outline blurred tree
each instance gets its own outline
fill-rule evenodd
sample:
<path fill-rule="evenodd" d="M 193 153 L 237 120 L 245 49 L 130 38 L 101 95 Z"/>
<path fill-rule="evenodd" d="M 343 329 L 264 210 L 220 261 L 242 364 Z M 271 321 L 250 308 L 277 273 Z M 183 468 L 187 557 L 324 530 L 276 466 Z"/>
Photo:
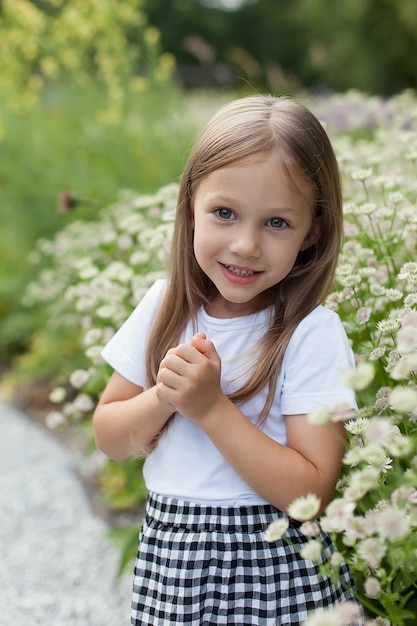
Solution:
<path fill-rule="evenodd" d="M 184 84 L 192 86 L 194 81 L 203 82 L 208 79 L 217 84 L 230 83 L 242 86 L 247 80 L 253 88 L 273 87 L 291 88 L 296 82 L 304 63 L 302 51 L 307 44 L 307 33 L 300 14 L 299 1 L 289 0 L 270 1 L 262 0 L 227 4 L 223 2 L 211 0 L 145 0 L 144 6 L 150 22 L 160 30 L 162 47 L 176 56 L 179 78 Z M 197 65 L 201 68 L 200 74 L 194 70 Z"/>
<path fill-rule="evenodd" d="M 391 94 L 407 88 L 417 88 L 417 19 L 416 0 L 345 0 L 341 3 L 325 0 L 181 0 L 145 0 L 144 7 L 151 23 L 161 30 L 162 48 L 174 54 L 178 62 L 180 80 L 188 84 L 209 79 L 218 84 L 225 82 L 240 84 L 246 80 L 256 88 L 290 91 L 300 85 L 310 87 L 320 86 L 335 90 L 354 88 L 370 93 Z"/>
<path fill-rule="evenodd" d="M 342 90 L 353 87 L 366 92 L 385 94 L 392 94 L 407 88 L 417 88 L 417 8 L 415 0 L 346 0 L 342 3 L 334 3 L 327 0 L 301 0 L 304 6 L 306 18 L 311 25 L 310 34 L 310 57 L 314 79 L 336 90 Z"/>

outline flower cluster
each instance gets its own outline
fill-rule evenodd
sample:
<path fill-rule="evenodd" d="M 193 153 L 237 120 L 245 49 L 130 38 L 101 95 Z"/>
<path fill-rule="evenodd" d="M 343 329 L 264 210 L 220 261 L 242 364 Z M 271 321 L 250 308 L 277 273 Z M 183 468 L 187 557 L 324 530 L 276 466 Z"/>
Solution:
<path fill-rule="evenodd" d="M 59 332 L 61 327 L 72 328 L 80 343 L 84 354 L 85 368 L 77 368 L 65 383 L 51 394 L 50 400 L 61 404 L 68 397 L 76 397 L 63 404 L 61 419 L 54 410 L 50 423 L 58 425 L 67 418 L 80 419 L 90 415 L 107 380 L 109 371 L 100 356 L 103 347 L 130 313 L 156 279 L 164 275 L 167 257 L 169 250 L 178 190 L 177 185 L 173 184 L 162 188 L 155 195 L 139 196 L 131 192 L 123 192 L 116 203 L 101 211 L 99 220 L 94 222 L 72 222 L 52 240 L 40 240 L 31 258 L 32 262 L 44 264 L 36 281 L 31 283 L 25 295 L 25 304 L 29 306 L 42 301 L 48 308 L 48 323 L 50 332 Z M 68 386 L 72 389 L 72 394 L 64 393 Z"/>
<path fill-rule="evenodd" d="M 417 223 L 417 117 L 415 104 L 405 111 L 405 104 L 413 96 L 406 94 L 376 107 L 376 102 L 351 95 L 338 98 L 339 111 L 343 105 L 352 115 L 345 123 L 354 128 L 353 112 L 366 113 L 368 137 L 358 139 L 354 132 L 335 135 L 333 139 L 344 181 L 345 239 L 333 291 L 327 298 L 326 306 L 338 312 L 349 336 L 356 358 L 356 369 L 343 375 L 343 382 L 357 391 L 359 414 L 354 417 L 343 407 L 320 408 L 308 417 L 312 423 L 323 424 L 344 420 L 348 439 L 341 475 L 334 498 L 318 521 L 300 527 L 309 540 L 303 549 L 305 558 L 320 558 L 321 550 L 316 539 L 319 527 L 330 533 L 337 547 L 331 561 L 324 566 L 323 573 L 337 578 L 341 562 L 347 562 L 355 578 L 359 600 L 365 608 L 369 624 L 403 626 L 417 616 L 417 410 L 417 266 L 416 257 Z M 305 626 L 350 624 L 349 611 L 341 608 L 311 616 Z M 320 104 L 328 128 L 334 128 L 338 119 L 330 104 L 327 110 Z M 286 537 L 283 527 L 269 530 L 269 538 Z M 316 533 L 310 524 L 317 524 Z M 365 117 L 359 115 L 359 125 Z"/>

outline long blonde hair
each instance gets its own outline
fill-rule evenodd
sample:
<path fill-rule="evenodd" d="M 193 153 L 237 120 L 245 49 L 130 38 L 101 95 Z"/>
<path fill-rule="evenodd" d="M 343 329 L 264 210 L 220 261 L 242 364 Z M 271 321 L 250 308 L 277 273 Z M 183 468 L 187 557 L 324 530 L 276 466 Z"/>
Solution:
<path fill-rule="evenodd" d="M 190 154 L 182 176 L 179 193 L 166 294 L 149 339 L 146 358 L 149 385 L 155 384 L 160 362 L 168 350 L 179 343 L 181 334 L 190 318 L 195 328 L 198 309 L 211 301 L 216 292 L 215 286 L 202 271 L 196 261 L 193 249 L 193 198 L 197 183 L 212 171 L 256 154 L 277 151 L 282 159 L 288 173 L 300 175 L 311 184 L 315 199 L 314 215 L 320 220 L 320 234 L 313 245 L 300 253 L 293 268 L 287 277 L 268 291 L 269 303 L 276 308 L 270 328 L 260 341 L 249 380 L 229 398 L 237 403 L 248 400 L 269 384 L 267 401 L 259 419 L 259 425 L 267 418 L 274 396 L 276 383 L 285 351 L 292 334 L 300 321 L 324 299 L 332 284 L 342 240 L 343 230 L 342 202 L 340 176 L 334 152 L 328 137 L 321 124 L 306 107 L 288 98 L 258 95 L 235 100 L 220 108 L 200 134 Z"/>

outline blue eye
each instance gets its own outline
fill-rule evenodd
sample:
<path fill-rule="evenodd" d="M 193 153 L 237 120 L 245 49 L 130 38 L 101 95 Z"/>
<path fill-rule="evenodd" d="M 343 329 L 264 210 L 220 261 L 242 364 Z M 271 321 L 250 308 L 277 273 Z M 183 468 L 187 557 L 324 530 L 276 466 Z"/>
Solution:
<path fill-rule="evenodd" d="M 281 229 L 288 225 L 287 224 L 284 219 L 278 218 L 271 218 L 271 219 L 267 221 L 267 225 L 273 228 L 274 229 Z"/>
<path fill-rule="evenodd" d="M 234 216 L 232 211 L 230 209 L 224 208 L 220 208 L 216 210 L 216 213 L 219 218 L 224 220 L 228 220 L 233 219 Z"/>

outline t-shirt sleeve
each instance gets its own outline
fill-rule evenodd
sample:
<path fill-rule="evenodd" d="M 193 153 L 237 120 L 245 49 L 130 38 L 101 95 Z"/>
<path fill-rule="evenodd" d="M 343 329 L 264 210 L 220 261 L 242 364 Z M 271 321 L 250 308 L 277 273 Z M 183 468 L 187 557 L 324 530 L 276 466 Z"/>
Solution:
<path fill-rule="evenodd" d="M 145 356 L 147 343 L 152 324 L 166 288 L 166 280 L 160 279 L 155 282 L 128 318 L 103 349 L 101 354 L 104 360 L 116 371 L 129 381 L 146 389 L 146 373 Z"/>
<path fill-rule="evenodd" d="M 355 367 L 353 354 L 344 329 L 339 317 L 336 313 L 320 306 L 302 321 L 294 332 L 285 354 L 283 364 L 283 381 L 281 401 L 282 415 L 305 414 L 322 407 L 327 407 L 331 408 L 338 404 L 347 403 L 351 408 L 356 409 L 356 401 L 354 391 L 344 385 L 341 381 L 341 374 L 345 371 Z"/>

